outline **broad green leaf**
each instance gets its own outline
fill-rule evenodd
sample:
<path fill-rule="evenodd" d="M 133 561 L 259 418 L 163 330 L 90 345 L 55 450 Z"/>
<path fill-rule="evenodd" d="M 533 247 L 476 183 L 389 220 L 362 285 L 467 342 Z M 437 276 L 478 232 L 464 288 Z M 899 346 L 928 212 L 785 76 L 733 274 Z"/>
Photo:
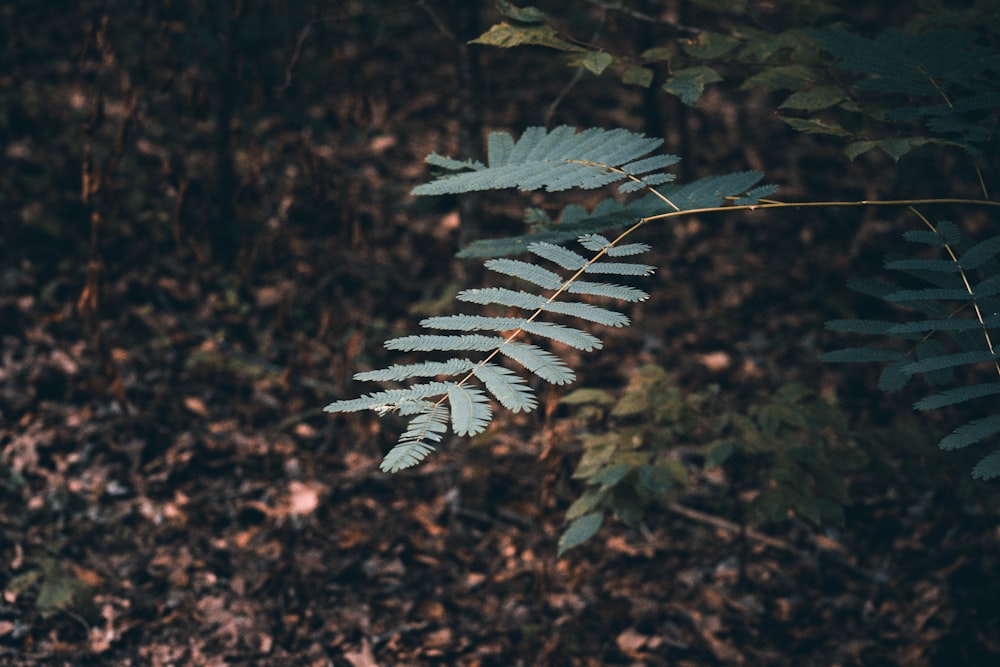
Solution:
<path fill-rule="evenodd" d="M 815 134 L 828 134 L 843 137 L 850 137 L 852 134 L 837 124 L 829 124 L 820 120 L 810 119 L 804 119 L 779 116 L 781 120 L 797 131 Z"/>
<path fill-rule="evenodd" d="M 806 90 L 793 93 L 780 104 L 779 108 L 813 111 L 828 108 L 845 99 L 846 95 L 843 89 L 835 86 L 819 86 Z"/>
<path fill-rule="evenodd" d="M 652 83 L 654 73 L 652 69 L 646 67 L 636 66 L 630 66 L 623 71 L 620 78 L 623 83 L 629 85 L 633 85 L 648 88 Z"/>
<path fill-rule="evenodd" d="M 496 0 L 495 4 L 499 11 L 512 20 L 523 23 L 542 23 L 546 18 L 546 14 L 534 6 L 520 7 L 515 5 L 507 0 Z"/>
<path fill-rule="evenodd" d="M 605 405 L 609 405 L 614 402 L 614 397 L 608 392 L 601 389 L 584 387 L 573 391 L 561 398 L 558 403 L 569 405 L 585 405 L 590 404 Z"/>
<path fill-rule="evenodd" d="M 701 33 L 695 39 L 681 40 L 681 48 L 691 57 L 703 60 L 714 59 L 726 54 L 741 43 L 738 39 L 717 33 L 705 31 Z"/>
<path fill-rule="evenodd" d="M 517 26 L 504 22 L 493 25 L 488 31 L 468 43 L 489 45 L 504 48 L 509 48 L 524 45 L 532 45 L 543 46 L 563 51 L 576 52 L 581 52 L 585 49 L 569 43 L 559 38 L 555 29 L 546 25 L 529 25 Z"/>
<path fill-rule="evenodd" d="M 558 556 L 561 557 L 566 551 L 579 545 L 587 541 L 597 533 L 603 523 L 604 517 L 603 512 L 594 512 L 580 517 L 574 520 L 559 539 L 558 548 Z"/>
<path fill-rule="evenodd" d="M 642 52 L 641 57 L 644 61 L 651 62 L 670 62 L 674 55 L 671 49 L 667 47 L 653 47 Z"/>
<path fill-rule="evenodd" d="M 583 494 L 572 503 L 566 512 L 565 520 L 572 521 L 594 511 L 601 503 L 605 498 L 607 494 L 607 490 L 590 487 Z"/>
<path fill-rule="evenodd" d="M 746 79 L 739 88 L 745 90 L 762 90 L 770 92 L 781 90 L 800 90 L 804 85 L 814 83 L 820 79 L 811 68 L 801 65 L 788 65 L 786 66 L 769 67 Z"/>
<path fill-rule="evenodd" d="M 613 55 L 603 52 L 593 51 L 589 51 L 583 54 L 569 56 L 567 60 L 570 65 L 583 67 L 595 75 L 599 75 L 616 60 Z"/>
<path fill-rule="evenodd" d="M 680 98 L 683 103 L 692 106 L 703 93 L 706 84 L 723 81 L 721 76 L 709 67 L 697 66 L 678 70 L 661 86 L 663 90 Z"/>
<path fill-rule="evenodd" d="M 925 137 L 914 137 L 912 138 L 893 138 L 881 140 L 869 140 L 853 142 L 846 147 L 845 154 L 852 160 L 864 153 L 874 148 L 879 148 L 896 161 L 914 149 L 929 143 L 943 143 L 933 138 Z"/>

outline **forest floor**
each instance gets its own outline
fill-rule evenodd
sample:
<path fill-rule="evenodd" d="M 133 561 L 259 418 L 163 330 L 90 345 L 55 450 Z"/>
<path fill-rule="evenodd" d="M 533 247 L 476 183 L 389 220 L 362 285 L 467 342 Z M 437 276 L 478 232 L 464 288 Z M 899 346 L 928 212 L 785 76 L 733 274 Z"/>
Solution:
<path fill-rule="evenodd" d="M 386 338 L 415 332 L 419 318 L 454 311 L 451 294 L 487 279 L 477 263 L 455 260 L 461 237 L 521 232 L 520 205 L 562 205 L 558 197 L 477 196 L 474 221 L 454 198 L 414 199 L 408 191 L 430 177 L 422 158 L 431 151 L 461 157 L 457 138 L 470 103 L 480 109 L 485 129 L 513 132 L 544 122 L 546 109 L 575 74 L 547 51 L 479 49 L 480 84 L 471 98 L 461 96 L 457 42 L 442 30 L 454 15 L 429 3 L 330 3 L 329 10 L 254 3 L 229 68 L 212 11 L 171 5 L 158 16 L 126 8 L 118 15 L 83 2 L 76 14 L 53 17 L 28 1 L 5 13 L 9 73 L 0 73 L 0 269 L 0 665 L 382 665 L 675 665 L 995 665 L 1000 658 L 1000 528 L 995 510 L 968 493 L 969 461 L 935 451 L 936 436 L 949 430 L 948 416 L 912 421 L 910 394 L 886 397 L 874 390 L 878 370 L 824 366 L 818 353 L 844 345 L 822 323 L 871 306 L 845 289 L 849 277 L 877 275 L 883 254 L 914 221 L 901 211 L 762 212 L 690 219 L 641 233 L 659 270 L 645 287 L 654 297 L 630 311 L 633 327 L 602 333 L 606 347 L 574 361 L 580 387 L 598 387 L 617 395 L 646 364 L 660 365 L 684 393 L 715 385 L 727 410 L 738 411 L 793 381 L 842 406 L 858 428 L 893 433 L 886 458 L 850 475 L 844 526 L 819 531 L 795 519 L 746 530 L 730 490 L 742 482 L 691 464 L 691 482 L 670 506 L 647 514 L 640 530 L 609 520 L 593 540 L 557 558 L 564 511 L 582 489 L 571 476 L 581 450 L 563 389 L 540 388 L 541 408 L 531 415 L 501 415 L 475 445 L 454 437 L 414 470 L 387 476 L 377 466 L 403 426 L 391 417 L 323 414 L 324 404 L 373 390 L 350 376 L 397 361 L 380 346 Z M 849 163 L 835 141 L 795 134 L 772 116 L 773 101 L 722 87 L 692 109 L 586 73 L 555 109 L 551 124 L 617 127 L 666 136 L 665 150 L 682 154 L 682 180 L 743 169 L 764 170 L 786 200 L 852 199 L 975 193 L 976 181 L 960 158 L 916 157 L 900 166 L 876 154 Z M 234 204 L 222 204 L 216 115 L 231 93 Z M 229 210 L 238 228 L 218 224 Z"/>

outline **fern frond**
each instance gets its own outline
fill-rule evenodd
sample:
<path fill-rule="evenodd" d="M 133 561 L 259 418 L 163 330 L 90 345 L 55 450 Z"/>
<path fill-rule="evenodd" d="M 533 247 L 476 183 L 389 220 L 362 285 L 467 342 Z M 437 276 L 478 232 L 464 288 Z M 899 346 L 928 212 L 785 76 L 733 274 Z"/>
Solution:
<path fill-rule="evenodd" d="M 516 188 L 526 191 L 538 190 L 557 191 L 574 188 L 591 189 L 626 179 L 629 172 L 641 174 L 673 164 L 678 160 L 671 156 L 641 159 L 662 145 L 662 139 L 650 138 L 621 129 L 611 130 L 592 128 L 577 133 L 573 127 L 561 126 L 549 131 L 541 127 L 527 128 L 516 143 L 508 133 L 491 133 L 488 142 L 488 166 L 459 163 L 468 170 L 442 176 L 432 182 L 418 186 L 412 192 L 418 195 L 449 194 L 495 189 Z"/>
<path fill-rule="evenodd" d="M 903 372 L 902 368 L 908 361 L 908 357 L 901 356 L 886 366 L 880 374 L 878 382 L 878 388 L 882 391 L 892 393 L 900 389 L 908 383 L 912 376 Z"/>
<path fill-rule="evenodd" d="M 507 368 L 490 364 L 479 364 L 474 367 L 472 372 L 501 405 L 515 413 L 520 412 L 528 412 L 537 407 L 537 402 L 532 391 L 520 376 Z"/>
<path fill-rule="evenodd" d="M 825 328 L 831 331 L 835 331 L 848 333 L 871 334 L 885 334 L 897 327 L 896 323 L 885 321 L 861 319 L 838 319 L 825 322 Z"/>
<path fill-rule="evenodd" d="M 982 299 L 994 296 L 1000 293 L 1000 273 L 982 281 L 973 288 L 973 297 L 977 299 Z"/>
<path fill-rule="evenodd" d="M 601 348 L 602 344 L 599 338 L 581 330 L 549 322 L 529 321 L 523 318 L 490 317 L 465 314 L 461 315 L 439 316 L 424 319 L 420 322 L 421 326 L 429 328 L 471 331 L 476 330 L 511 331 L 519 329 L 529 333 L 543 336 L 581 350 L 588 351 Z M 376 377 L 362 374 L 366 377 L 357 377 L 354 379 L 373 380 L 381 380 L 404 379 L 411 376 L 397 377 Z M 458 373 L 471 369 L 471 362 L 469 366 Z"/>
<path fill-rule="evenodd" d="M 901 303 L 923 301 L 958 300 L 966 300 L 970 296 L 967 290 L 960 288 L 951 289 L 943 288 L 925 288 L 927 289 L 899 290 L 883 297 L 883 300 L 894 303 Z"/>
<path fill-rule="evenodd" d="M 558 274 L 528 262 L 503 258 L 487 260 L 483 265 L 489 269 L 502 274 L 519 278 L 537 285 L 546 289 L 555 290 L 562 286 L 563 280 Z"/>
<path fill-rule="evenodd" d="M 448 410 L 442 403 L 436 403 L 431 405 L 411 420 L 406 431 L 401 435 L 398 442 L 383 459 L 380 468 L 383 472 L 395 472 L 416 465 L 434 450 L 434 446 L 427 441 L 439 442 L 446 431 L 448 426 Z"/>
<path fill-rule="evenodd" d="M 994 415 L 983 418 L 977 419 L 957 429 L 951 434 L 942 439 L 938 446 L 942 449 L 949 450 L 959 449 L 978 442 L 1000 431 L 1000 415 Z"/>
<path fill-rule="evenodd" d="M 613 284 L 599 283 L 577 280 L 569 285 L 566 291 L 569 293 L 582 294 L 612 298 L 630 302 L 637 302 L 644 301 L 649 298 L 649 294 L 642 290 L 632 287 Z"/>
<path fill-rule="evenodd" d="M 607 238 L 599 234 L 584 234 L 577 239 L 586 248 L 592 251 L 598 252 L 604 249 L 608 257 L 616 257 L 629 256 L 646 252 L 652 248 L 647 244 L 639 243 L 622 244 L 614 247 Z"/>
<path fill-rule="evenodd" d="M 601 349 L 603 345 L 600 339 L 584 331 L 571 327 L 559 324 L 547 322 L 532 321 L 525 324 L 521 327 L 526 333 L 542 336 L 580 350 L 587 351 Z"/>
<path fill-rule="evenodd" d="M 427 164 L 452 171 L 477 170 L 485 168 L 482 162 L 475 160 L 469 160 L 461 161 L 436 154 L 437 153 L 431 153 L 424 159 Z"/>
<path fill-rule="evenodd" d="M 520 291 L 515 291 L 504 288 L 477 288 L 460 291 L 456 298 L 457 300 L 485 305 L 494 304 L 531 310 L 544 310 L 548 312 L 564 314 L 607 326 L 621 327 L 629 325 L 630 320 L 624 314 L 584 303 L 551 301 L 547 298 Z"/>
<path fill-rule="evenodd" d="M 950 260 L 908 259 L 902 259 L 886 262 L 884 266 L 887 269 L 893 270 L 914 271 L 926 271 L 948 273 L 958 273 L 961 269 L 956 263 Z"/>
<path fill-rule="evenodd" d="M 996 236 L 976 244 L 961 255 L 958 262 L 964 270 L 971 270 L 976 269 L 996 255 L 1000 250 L 1000 236 Z"/>
<path fill-rule="evenodd" d="M 1000 324 L 1000 316 L 992 315 L 984 318 L 982 323 L 977 319 L 960 319 L 956 318 L 940 320 L 928 320 L 896 324 L 889 327 L 884 333 L 892 335 L 919 333 L 931 331 L 956 331 L 979 330 L 985 327 L 993 327 Z"/>
<path fill-rule="evenodd" d="M 941 223 L 939 223 L 936 231 L 923 229 L 917 230 L 909 230 L 903 233 L 903 238 L 908 241 L 925 244 L 936 247 L 943 247 L 947 244 L 951 244 L 956 243 L 959 237 L 955 236 L 949 239 L 942 231 Z"/>
<path fill-rule="evenodd" d="M 575 271 L 586 266 L 588 262 L 586 258 L 579 254 L 562 246 L 557 245 L 545 242 L 539 242 L 528 245 L 528 250 L 532 253 L 538 256 L 553 262 L 564 269 Z"/>
<path fill-rule="evenodd" d="M 762 199 L 776 193 L 780 190 L 779 186 L 772 184 L 765 184 L 748 190 L 744 195 L 739 197 L 734 200 L 734 204 L 738 206 L 747 206 L 757 204 Z"/>
<path fill-rule="evenodd" d="M 651 274 L 655 271 L 656 267 L 648 265 L 632 263 L 610 262 L 602 262 L 589 263 L 584 269 L 585 273 L 613 274 L 620 275 L 647 276 Z"/>
<path fill-rule="evenodd" d="M 720 206 L 729 198 L 746 192 L 762 179 L 763 173 L 752 171 L 743 171 L 729 174 L 708 176 L 689 184 L 672 189 L 668 188 L 660 190 L 667 198 L 681 210 L 688 210 L 698 208 L 711 208 Z"/>
<path fill-rule="evenodd" d="M 604 200 L 590 212 L 572 204 L 564 209 L 558 224 L 542 227 L 527 235 L 475 241 L 458 253 L 457 257 L 496 257 L 522 253 L 534 242 L 544 242 L 555 244 L 574 239 L 584 234 L 594 234 L 633 224 L 636 220 L 663 213 L 663 200 L 656 195 L 651 194 L 624 204 L 610 198 Z M 764 175 L 759 172 L 745 171 L 726 175 L 705 177 L 689 184 L 657 189 L 681 211 L 717 207 L 728 201 L 746 197 L 749 204 L 756 203 L 758 197 L 751 197 L 750 192 L 761 192 L 758 196 L 766 196 L 777 189 L 770 186 L 760 186 L 748 192 Z"/>
<path fill-rule="evenodd" d="M 375 410 L 381 412 L 387 409 L 397 409 L 400 405 L 420 401 L 429 397 L 438 396 L 447 393 L 447 383 L 438 382 L 413 385 L 405 389 L 392 389 L 373 393 L 356 399 L 336 401 L 326 406 L 323 411 L 330 412 L 355 412 L 363 410 Z"/>
<path fill-rule="evenodd" d="M 448 397 L 450 408 L 452 429 L 455 434 L 461 436 L 470 436 L 483 432 L 492 420 L 492 409 L 488 399 L 483 392 L 473 387 L 457 384 L 450 384 L 448 390 Z"/>
<path fill-rule="evenodd" d="M 959 387 L 922 399 L 914 404 L 915 408 L 919 410 L 933 409 L 964 402 L 977 398 L 1000 393 L 1000 383 L 983 383 L 974 385 Z"/>
<path fill-rule="evenodd" d="M 504 339 L 473 334 L 460 336 L 434 335 L 412 335 L 388 340 L 383 344 L 387 349 L 405 351 L 454 351 L 458 350 L 479 351 L 491 351 L 499 345 L 503 343 Z"/>
<path fill-rule="evenodd" d="M 475 315 L 458 314 L 445 316 L 434 316 L 420 321 L 420 325 L 426 328 L 467 331 L 487 330 L 494 331 L 511 331 L 520 328 L 526 324 L 527 320 L 523 318 L 501 317 L 491 317 Z"/>
<path fill-rule="evenodd" d="M 972 477 L 986 481 L 1000 476 L 1000 450 L 997 450 L 983 458 L 973 469 Z"/>
<path fill-rule="evenodd" d="M 630 318 L 622 313 L 584 303 L 574 302 L 551 302 L 544 305 L 544 311 L 567 315 L 599 324 L 618 328 L 628 326 L 631 322 Z"/>
<path fill-rule="evenodd" d="M 878 348 L 848 348 L 844 349 L 832 351 L 821 354 L 821 360 L 832 363 L 862 363 L 873 362 L 894 361 L 902 357 L 903 353 L 897 350 Z"/>
<path fill-rule="evenodd" d="M 516 342 L 509 342 L 497 348 L 503 355 L 517 362 L 544 380 L 557 385 L 567 384 L 575 380 L 575 374 L 555 355 L 535 345 Z"/>
<path fill-rule="evenodd" d="M 998 358 L 998 354 L 983 350 L 940 355 L 907 364 L 903 367 L 903 371 L 910 374 L 921 373 L 926 373 L 968 364 L 992 361 Z"/>
<path fill-rule="evenodd" d="M 430 361 L 411 364 L 396 364 L 384 369 L 355 373 L 354 379 L 360 381 L 400 381 L 416 377 L 433 377 L 443 375 L 456 375 L 470 371 L 472 364 L 471 360 L 455 358 L 442 362 Z"/>
<path fill-rule="evenodd" d="M 524 317 L 460 314 L 430 317 L 419 322 L 424 328 L 457 331 L 454 335 L 423 334 L 393 338 L 385 342 L 386 349 L 407 352 L 480 351 L 484 356 L 478 363 L 462 358 L 395 365 L 356 374 L 356 379 L 390 382 L 423 377 L 460 376 L 456 381 L 434 381 L 378 392 L 356 399 L 331 403 L 327 411 L 342 412 L 372 409 L 381 416 L 392 411 L 412 417 L 405 432 L 383 461 L 382 470 L 392 472 L 414 465 L 428 455 L 450 427 L 457 436 L 470 436 L 483 432 L 493 419 L 493 400 L 514 412 L 533 410 L 539 403 L 523 375 L 490 361 L 501 354 L 543 380 L 558 385 L 574 381 L 575 375 L 559 356 L 537 345 L 516 339 L 520 336 L 535 336 L 584 351 L 601 348 L 600 338 L 578 328 L 539 319 L 548 314 L 564 315 L 608 326 L 626 326 L 630 319 L 622 313 L 579 301 L 563 300 L 570 294 L 596 296 L 633 302 L 648 298 L 648 293 L 630 286 L 578 280 L 584 272 L 638 277 L 650 274 L 656 267 L 635 262 L 607 260 L 641 254 L 651 248 L 643 243 L 618 244 L 594 232 L 618 224 L 632 223 L 662 209 L 664 202 L 654 194 L 626 206 L 613 201 L 600 204 L 590 213 L 579 207 L 567 207 L 559 223 L 558 236 L 569 231 L 593 256 L 589 258 L 565 247 L 539 238 L 547 233 L 545 226 L 558 226 L 546 215 L 535 215 L 531 223 L 540 230 L 530 241 L 506 246 L 551 261 L 568 275 L 519 259 L 495 258 L 484 263 L 489 270 L 522 280 L 550 294 L 496 287 L 462 290 L 456 297 L 459 302 L 517 308 L 530 312 Z M 429 163 L 452 173 L 414 191 L 420 194 L 455 192 L 510 186 L 555 190 L 567 187 L 590 187 L 628 177 L 658 183 L 670 178 L 655 171 L 677 161 L 667 156 L 643 157 L 662 143 L 623 131 L 588 130 L 578 134 L 567 127 L 549 131 L 533 127 L 516 142 L 508 135 L 494 133 L 490 138 L 488 165 L 431 155 Z M 470 332 L 491 331 L 502 336 Z"/>
<path fill-rule="evenodd" d="M 840 58 L 839 67 L 866 75 L 856 84 L 862 88 L 883 92 L 910 95 L 938 96 L 942 85 L 956 84 L 973 89 L 972 77 L 984 73 L 994 58 L 989 47 L 975 45 L 975 36 L 956 30 L 944 29 L 915 34 L 890 29 L 872 40 L 844 30 L 831 29 L 810 31 L 810 36 L 824 49 Z"/>

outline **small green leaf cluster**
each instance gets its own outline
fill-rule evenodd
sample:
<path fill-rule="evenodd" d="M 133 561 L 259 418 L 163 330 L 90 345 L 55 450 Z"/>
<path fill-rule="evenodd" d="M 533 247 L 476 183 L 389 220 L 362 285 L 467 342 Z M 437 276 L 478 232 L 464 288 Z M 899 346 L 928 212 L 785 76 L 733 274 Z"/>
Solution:
<path fill-rule="evenodd" d="M 996 256 L 1000 251 L 1000 235 L 975 243 L 962 235 L 953 223 L 944 221 L 925 230 L 910 230 L 903 238 L 914 245 L 940 249 L 947 259 L 920 257 L 888 260 L 885 266 L 912 284 L 855 280 L 850 284 L 853 289 L 922 316 L 905 322 L 851 319 L 828 321 L 825 327 L 835 331 L 888 337 L 907 342 L 905 348 L 854 347 L 823 354 L 825 361 L 858 363 L 887 362 L 879 380 L 879 388 L 889 392 L 898 391 L 918 374 L 934 387 L 974 378 L 969 382 L 927 397 L 914 404 L 921 411 L 975 402 L 989 406 L 1000 392 L 1000 353 L 995 342 L 1000 340 L 1000 263 Z M 1000 430 L 1000 413 L 973 419 L 941 440 L 939 446 L 946 450 L 963 448 L 994 437 Z M 973 470 L 974 478 L 989 479 L 1000 476 L 1000 448 L 982 459 Z M 979 382 L 982 371 L 993 377 L 992 381 Z M 963 379 L 956 373 L 963 368 L 968 372 Z"/>
<path fill-rule="evenodd" d="M 837 407 L 814 396 L 812 391 L 802 385 L 793 383 L 779 388 L 767 401 L 750 407 L 746 413 L 731 412 L 727 414 L 728 433 L 707 446 L 705 467 L 717 466 L 737 457 L 752 460 L 754 476 L 749 488 L 756 487 L 748 507 L 748 520 L 755 525 L 779 522 L 794 517 L 802 519 L 815 527 L 840 526 L 844 524 L 844 509 L 850 502 L 846 476 L 863 468 L 869 459 L 867 453 L 856 445 L 844 415 Z"/>
<path fill-rule="evenodd" d="M 720 407 L 718 386 L 710 385 L 697 392 L 682 390 L 662 367 L 653 364 L 643 367 L 618 397 L 604 390 L 584 388 L 568 394 L 561 402 L 575 407 L 577 418 L 585 430 L 579 437 L 582 454 L 572 477 L 585 483 L 584 490 L 565 513 L 568 524 L 559 542 L 560 554 L 591 539 L 609 515 L 631 527 L 639 527 L 648 512 L 664 508 L 681 495 L 695 474 L 739 461 L 740 485 L 753 496 L 746 511 L 751 524 L 758 525 L 780 522 L 796 516 L 817 527 L 844 524 L 843 508 L 850 503 L 846 477 L 866 465 L 868 455 L 855 445 L 842 412 L 827 402 L 816 399 L 808 389 L 796 383 L 779 388 L 773 395 L 741 412 Z"/>
<path fill-rule="evenodd" d="M 568 525 L 559 541 L 559 555 L 595 536 L 609 513 L 630 527 L 639 527 L 647 511 L 664 507 L 688 484 L 689 469 L 673 447 L 679 442 L 689 441 L 707 428 L 703 412 L 719 391 L 713 385 L 700 392 L 683 392 L 660 365 L 650 364 L 643 367 L 630 381 L 619 397 L 605 390 L 584 387 L 568 394 L 559 402 L 572 408 L 583 432 L 578 438 L 583 452 L 572 476 L 586 484 L 582 493 L 565 512 Z"/>
<path fill-rule="evenodd" d="M 877 147 L 896 160 L 922 145 L 933 144 L 960 146 L 973 155 L 983 152 L 996 138 L 1000 92 L 997 82 L 1000 59 L 993 48 L 981 42 L 977 30 L 996 31 L 996 11 L 982 0 L 961 11 L 948 10 L 940 0 L 926 0 L 923 12 L 904 29 L 890 29 L 872 39 L 845 28 L 843 21 L 830 22 L 840 12 L 834 4 L 810 2 L 785 2 L 782 11 L 798 17 L 787 29 L 765 29 L 746 20 L 722 31 L 682 28 L 696 33 L 692 38 L 681 37 L 634 55 L 607 52 L 560 33 L 540 9 L 520 9 L 505 1 L 497 4 L 509 20 L 494 26 L 473 42 L 504 48 L 525 45 L 543 46 L 562 52 L 566 63 L 599 75 L 613 70 L 626 85 L 652 86 L 659 69 L 668 71 L 660 89 L 694 106 L 708 87 L 735 73 L 742 78 L 738 88 L 782 94 L 777 116 L 796 131 L 839 137 L 849 142 L 844 152 L 852 159 Z M 740 10 L 744 2 L 723 1 L 710 3 L 718 10 Z"/>

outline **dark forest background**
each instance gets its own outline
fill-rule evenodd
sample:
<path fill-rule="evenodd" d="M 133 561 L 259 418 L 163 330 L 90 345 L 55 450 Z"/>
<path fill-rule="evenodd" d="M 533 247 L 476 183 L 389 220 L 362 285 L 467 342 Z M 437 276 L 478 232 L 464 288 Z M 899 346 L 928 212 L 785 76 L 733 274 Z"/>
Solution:
<path fill-rule="evenodd" d="M 323 405 L 370 389 L 350 380 L 355 372 L 392 363 L 381 341 L 413 332 L 420 317 L 449 311 L 456 290 L 481 284 L 481 267 L 453 256 L 470 239 L 523 232 L 522 205 L 561 206 L 555 198 L 513 195 L 415 199 L 408 191 L 429 178 L 425 154 L 478 157 L 486 132 L 541 124 L 620 127 L 665 138 L 682 180 L 744 169 L 761 169 L 787 200 L 979 196 L 976 163 L 997 192 L 996 156 L 971 161 L 960 151 L 930 147 L 897 162 L 876 151 L 850 162 L 835 138 L 796 133 L 774 117 L 777 98 L 721 83 L 690 108 L 660 91 L 574 71 L 550 51 L 466 45 L 500 17 L 492 3 L 455 0 L 195 0 L 52 3 L 13 0 L 0 8 L 0 663 L 10 665 L 910 665 L 991 665 L 1000 657 L 996 485 L 970 482 L 970 458 L 934 449 L 956 415 L 912 416 L 912 395 L 883 396 L 875 388 L 878 369 L 826 367 L 817 355 L 842 344 L 822 323 L 833 317 L 866 316 L 876 306 L 844 288 L 850 277 L 878 277 L 885 253 L 915 221 L 902 210 L 786 212 L 694 218 L 641 232 L 659 268 L 630 328 L 605 334 L 605 349 L 579 360 L 579 385 L 620 395 L 643 366 L 658 365 L 684 395 L 713 386 L 719 411 L 740 412 L 794 381 L 837 403 L 855 427 L 882 444 L 869 465 L 850 474 L 844 525 L 817 530 L 794 518 L 750 531 L 739 508 L 768 482 L 739 477 L 739 469 L 695 471 L 679 505 L 648 514 L 638 531 L 610 521 L 588 544 L 556 558 L 564 511 L 581 490 L 571 474 L 580 454 L 580 420 L 551 389 L 536 414 L 499 417 L 485 438 L 449 441 L 419 469 L 391 477 L 377 471 L 401 424 L 367 415 L 325 416 Z M 555 0 L 539 4 L 568 32 L 630 54 L 679 39 L 676 24 L 721 30 L 745 19 L 765 27 L 795 20 L 779 3 L 753 3 L 741 14 L 680 0 L 627 4 Z M 831 16 L 872 33 L 901 20 L 913 3 L 876 3 Z M 982 230 L 986 216 L 956 209 L 941 215 Z"/>

